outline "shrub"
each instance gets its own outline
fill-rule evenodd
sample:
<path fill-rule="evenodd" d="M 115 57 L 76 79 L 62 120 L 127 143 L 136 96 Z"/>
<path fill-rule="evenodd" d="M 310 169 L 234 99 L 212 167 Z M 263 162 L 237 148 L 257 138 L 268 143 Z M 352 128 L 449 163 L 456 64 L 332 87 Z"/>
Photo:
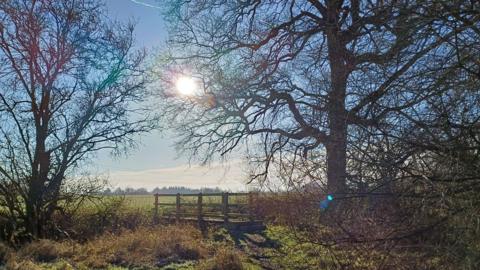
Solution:
<path fill-rule="evenodd" d="M 0 243 L 0 264 L 5 264 L 8 259 L 8 258 L 12 252 L 11 248 L 4 244 L 5 243 Z"/>
<path fill-rule="evenodd" d="M 160 228 L 143 228 L 133 231 L 125 231 L 119 234 L 108 233 L 97 238 L 89 242 L 82 246 L 82 250 L 75 257 L 75 261 L 82 262 L 87 266 L 93 268 L 103 268 L 110 264 L 130 267 L 137 266 L 146 266 L 165 265 L 173 262 L 177 262 L 185 260 L 197 260 L 203 258 L 207 255 L 208 251 L 207 247 L 202 243 L 200 232 L 195 228 L 188 226 L 168 226 Z"/>
<path fill-rule="evenodd" d="M 84 202 L 84 205 L 77 210 L 70 213 L 57 213 L 53 221 L 66 235 L 77 240 L 84 241 L 91 239 L 106 232 L 110 232 L 117 233 L 123 229 L 134 230 L 140 227 L 151 225 L 152 219 L 152 214 L 141 209 L 133 209 L 128 207 L 127 203 L 123 197 L 112 197 L 106 196 L 91 202 Z"/>
<path fill-rule="evenodd" d="M 215 254 L 213 258 L 204 261 L 198 265 L 197 269 L 202 270 L 243 270 L 244 268 L 242 263 L 241 256 L 237 252 L 230 248 L 222 247 Z"/>
<path fill-rule="evenodd" d="M 227 245 L 234 245 L 235 243 L 234 239 L 232 237 L 228 231 L 227 229 L 220 227 L 212 227 L 211 229 L 210 227 L 208 234 L 209 238 L 216 242 L 218 242 Z"/>
<path fill-rule="evenodd" d="M 18 263 L 14 261 L 9 261 L 9 263 L 7 265 L 7 269 L 12 270 L 42 270 L 42 268 L 30 260 L 25 260 Z"/>
<path fill-rule="evenodd" d="M 61 242 L 57 242 L 50 240 L 42 239 L 28 244 L 19 251 L 19 256 L 22 258 L 28 258 L 38 262 L 50 262 L 54 261 L 59 258 L 66 257 L 71 257 L 74 253 L 75 246 L 73 243 Z"/>
<path fill-rule="evenodd" d="M 303 224 L 310 224 L 312 220 L 318 216 L 318 206 L 310 202 L 314 201 L 314 196 L 310 194 L 294 192 L 287 193 L 266 194 L 256 197 L 254 201 L 254 210 L 256 215 L 260 216 L 263 220 L 277 224 L 282 224 L 286 225 L 299 226 Z"/>

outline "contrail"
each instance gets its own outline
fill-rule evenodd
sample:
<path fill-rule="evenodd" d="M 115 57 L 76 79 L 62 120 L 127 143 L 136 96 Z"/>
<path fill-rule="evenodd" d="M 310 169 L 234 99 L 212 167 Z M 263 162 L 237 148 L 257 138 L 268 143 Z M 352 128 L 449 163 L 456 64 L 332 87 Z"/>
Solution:
<path fill-rule="evenodd" d="M 141 5 L 147 7 L 158 9 L 162 9 L 161 8 L 160 6 L 157 6 L 143 2 L 142 2 L 138 0 L 129 0 L 132 2 L 136 4 Z"/>

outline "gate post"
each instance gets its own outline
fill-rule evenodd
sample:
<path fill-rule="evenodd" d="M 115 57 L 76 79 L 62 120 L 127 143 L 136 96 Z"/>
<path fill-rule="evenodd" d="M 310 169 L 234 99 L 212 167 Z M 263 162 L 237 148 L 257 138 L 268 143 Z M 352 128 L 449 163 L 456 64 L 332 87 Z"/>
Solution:
<path fill-rule="evenodd" d="M 154 196 L 155 196 L 154 211 L 154 224 L 158 224 L 159 220 L 159 205 L 158 207 L 159 200 L 159 196 L 157 192 Z"/>
<path fill-rule="evenodd" d="M 250 191 L 248 194 L 248 209 L 249 219 L 250 221 L 254 221 L 255 217 L 254 218 L 255 213 L 254 215 L 255 212 L 253 207 L 254 203 L 253 197 L 253 193 Z"/>
<path fill-rule="evenodd" d="M 199 225 L 201 225 L 203 220 L 202 208 L 203 198 L 201 191 L 198 195 L 197 204 L 197 218 Z"/>
<path fill-rule="evenodd" d="M 222 210 L 224 219 L 224 223 L 227 224 L 229 219 L 228 216 L 229 207 L 228 204 L 228 193 L 222 193 Z"/>
<path fill-rule="evenodd" d="M 180 219 L 180 202 L 181 204 L 180 197 L 180 193 L 177 193 L 176 196 L 176 222 L 178 223 Z"/>

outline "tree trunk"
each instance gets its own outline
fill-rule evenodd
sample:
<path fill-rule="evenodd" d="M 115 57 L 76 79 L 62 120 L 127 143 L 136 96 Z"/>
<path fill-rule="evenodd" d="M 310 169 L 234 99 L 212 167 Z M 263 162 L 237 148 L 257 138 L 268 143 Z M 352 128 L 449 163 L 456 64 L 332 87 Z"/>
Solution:
<path fill-rule="evenodd" d="M 31 191 L 29 191 L 29 199 L 26 203 L 26 217 L 25 223 L 26 232 L 34 239 L 38 239 L 41 235 L 41 230 L 42 230 L 40 214 L 38 202 L 36 199 L 37 196 Z"/>
<path fill-rule="evenodd" d="M 329 194 L 340 194 L 346 192 L 346 155 L 347 133 L 347 126 L 345 122 L 345 118 L 343 117 L 344 107 L 344 97 L 339 97 L 333 93 L 331 94 L 329 117 L 329 123 L 330 133 L 329 140 L 326 146 L 327 162 L 327 190 Z"/>
<path fill-rule="evenodd" d="M 34 113 L 36 136 L 36 143 L 34 159 L 32 165 L 32 175 L 29 182 L 29 185 L 26 209 L 27 219 L 26 225 L 27 231 L 35 239 L 43 236 L 45 221 L 44 211 L 43 207 L 44 201 L 44 196 L 46 188 L 45 184 L 48 178 L 51 163 L 50 162 L 50 153 L 46 149 L 46 145 L 49 122 L 49 111 L 48 109 L 49 93 L 44 91 L 41 104 L 40 111 L 34 102 L 31 109 Z"/>
<path fill-rule="evenodd" d="M 328 21 L 330 25 L 326 32 L 330 70 L 331 87 L 328 98 L 328 108 L 329 128 L 330 132 L 329 136 L 329 140 L 326 145 L 327 159 L 327 192 L 333 194 L 344 193 L 346 190 L 346 156 L 347 134 L 347 126 L 345 112 L 346 85 L 348 74 L 347 64 L 345 55 L 346 49 L 339 36 L 338 21 L 338 9 L 335 1 L 330 1 L 328 7 Z"/>
<path fill-rule="evenodd" d="M 341 131 L 346 130 L 341 126 L 345 125 L 330 125 L 336 127 L 331 129 L 330 140 L 326 148 L 327 152 L 327 190 L 329 194 L 339 194 L 347 192 L 346 191 L 346 134 Z M 336 121 L 338 117 L 330 117 L 331 120 Z"/>

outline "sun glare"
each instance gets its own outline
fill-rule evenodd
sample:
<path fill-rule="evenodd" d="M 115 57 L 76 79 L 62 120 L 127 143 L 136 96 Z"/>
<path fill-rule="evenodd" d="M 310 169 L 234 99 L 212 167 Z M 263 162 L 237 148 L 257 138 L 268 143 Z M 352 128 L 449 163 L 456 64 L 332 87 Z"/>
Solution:
<path fill-rule="evenodd" d="M 175 84 L 177 91 L 182 95 L 189 96 L 194 95 L 197 89 L 197 86 L 194 80 L 190 77 L 183 76 L 179 78 L 178 78 Z"/>

